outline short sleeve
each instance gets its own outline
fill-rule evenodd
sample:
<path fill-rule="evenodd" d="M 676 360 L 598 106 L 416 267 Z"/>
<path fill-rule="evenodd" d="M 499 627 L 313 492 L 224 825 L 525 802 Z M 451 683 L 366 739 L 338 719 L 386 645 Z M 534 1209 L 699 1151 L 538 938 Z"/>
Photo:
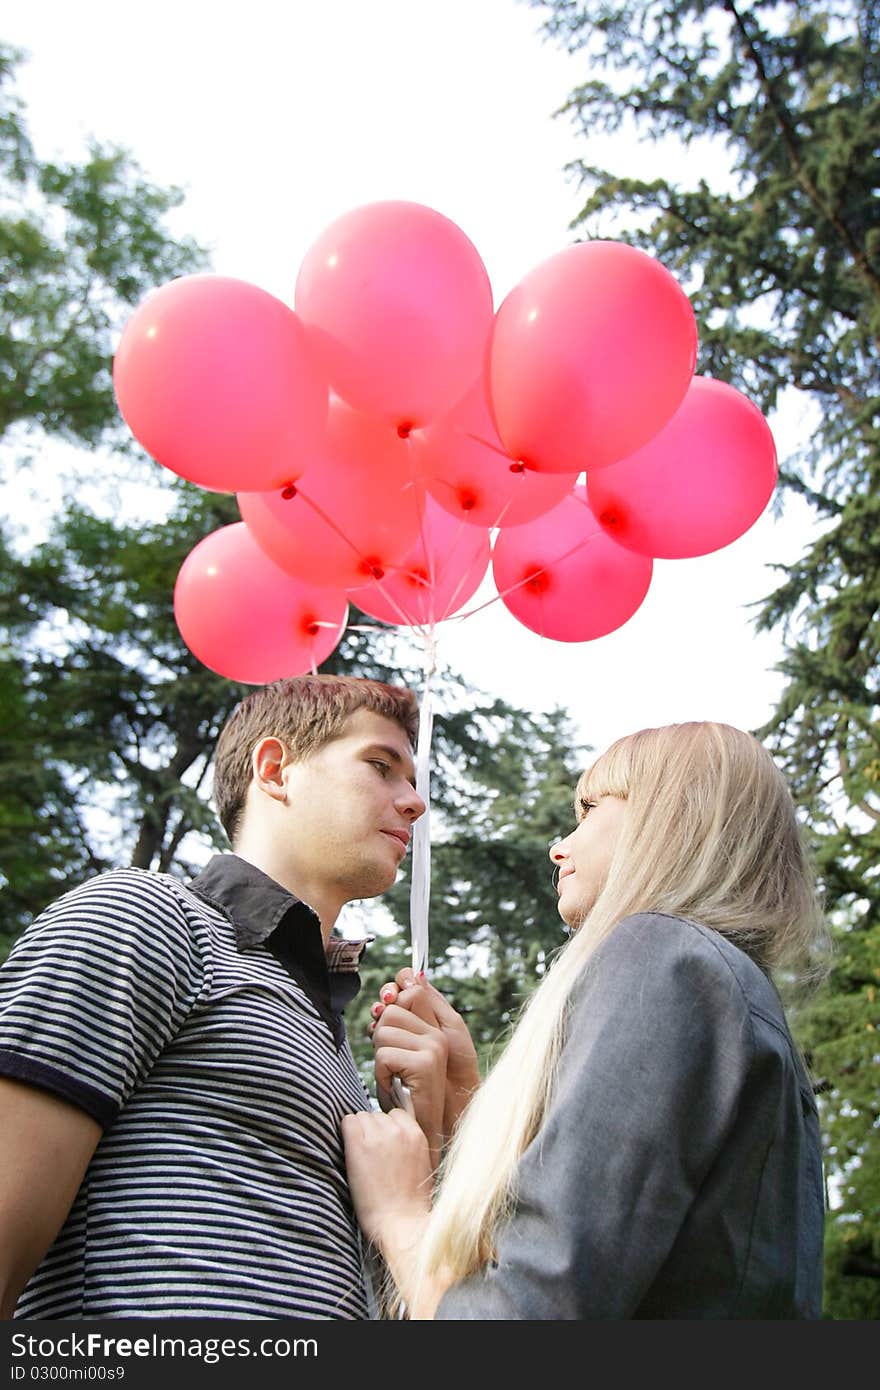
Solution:
<path fill-rule="evenodd" d="M 731 1129 L 753 1052 L 750 1012 L 739 983 L 709 935 L 683 920 L 654 913 L 626 918 L 598 951 L 575 992 L 557 1088 L 542 1128 L 519 1162 L 515 1213 L 499 1237 L 496 1265 L 453 1286 L 441 1301 L 436 1316 L 442 1319 L 619 1319 L 631 1317 L 666 1260 L 697 1193 Z"/>
<path fill-rule="evenodd" d="M 181 899 L 168 882 L 141 870 L 116 870 L 94 877 L 57 900 L 29 925 L 0 969 L 0 1074 L 47 1090 L 75 1104 L 107 1128 L 137 1085 L 148 1075 L 158 1055 L 178 1031 L 209 983 L 210 951 L 205 929 L 189 918 Z"/>

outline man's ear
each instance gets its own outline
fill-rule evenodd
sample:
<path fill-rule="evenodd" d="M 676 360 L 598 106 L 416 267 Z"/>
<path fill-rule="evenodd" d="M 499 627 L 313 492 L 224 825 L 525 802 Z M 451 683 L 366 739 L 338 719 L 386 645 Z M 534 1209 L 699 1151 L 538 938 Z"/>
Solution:
<path fill-rule="evenodd" d="M 266 736 L 254 747 L 251 758 L 253 782 L 258 789 L 276 800 L 286 801 L 287 795 L 283 774 L 283 770 L 289 760 L 286 748 L 280 740 L 273 736 Z"/>

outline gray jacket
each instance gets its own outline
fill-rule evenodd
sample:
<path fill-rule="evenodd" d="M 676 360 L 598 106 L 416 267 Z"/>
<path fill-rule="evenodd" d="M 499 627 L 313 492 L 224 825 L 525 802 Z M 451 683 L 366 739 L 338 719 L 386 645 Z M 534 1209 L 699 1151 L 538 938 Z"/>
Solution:
<path fill-rule="evenodd" d="M 776 990 L 754 962 L 717 933 L 691 921 L 652 911 L 626 918 L 605 942 L 575 993 L 558 1086 L 542 1128 L 519 1162 L 517 1208 L 498 1241 L 496 1264 L 450 1288 L 435 1314 L 438 1319 L 784 1319 L 821 1317 L 823 1216 L 823 1180 L 818 1116 L 810 1085 L 791 1038 Z"/>

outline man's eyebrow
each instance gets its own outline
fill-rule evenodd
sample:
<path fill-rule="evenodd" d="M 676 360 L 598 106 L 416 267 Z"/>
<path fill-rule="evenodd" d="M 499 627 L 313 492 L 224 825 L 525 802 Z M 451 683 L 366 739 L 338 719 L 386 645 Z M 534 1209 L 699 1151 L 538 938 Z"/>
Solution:
<path fill-rule="evenodd" d="M 367 745 L 364 749 L 364 753 L 377 752 L 381 752 L 387 756 L 393 762 L 398 765 L 402 764 L 404 760 L 399 751 L 391 745 L 387 745 L 379 742 L 375 742 Z M 413 771 L 412 775 L 408 775 L 407 779 L 414 788 L 416 784 L 415 778 L 414 763 L 413 766 Z"/>

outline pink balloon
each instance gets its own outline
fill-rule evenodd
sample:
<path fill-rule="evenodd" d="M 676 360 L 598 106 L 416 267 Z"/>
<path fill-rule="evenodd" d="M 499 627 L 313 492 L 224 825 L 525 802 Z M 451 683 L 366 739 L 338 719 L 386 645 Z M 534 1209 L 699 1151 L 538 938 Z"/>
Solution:
<path fill-rule="evenodd" d="M 149 293 L 125 325 L 114 360 L 113 375 L 115 392 L 120 411 L 138 441 L 164 467 L 202 487 L 213 490 L 266 489 L 300 477 L 308 455 L 322 437 L 326 423 L 328 392 L 326 379 L 317 371 L 303 327 L 294 312 L 276 297 L 245 281 L 209 274 L 197 274 L 178 278 Z"/>
<path fill-rule="evenodd" d="M 411 434 L 414 455 L 429 492 L 442 507 L 461 520 L 477 526 L 492 528 L 524 524 L 551 508 L 573 489 L 577 474 L 544 474 L 526 468 L 507 454 L 496 431 L 487 400 L 485 378 L 483 374 L 451 412 L 424 429 Z"/>
<path fill-rule="evenodd" d="M 260 684 L 284 677 L 300 675 L 317 668 L 338 645 L 347 623 L 348 601 L 344 592 L 311 586 L 280 571 L 259 548 L 242 522 L 215 530 L 195 546 L 180 568 L 174 591 L 175 620 L 185 644 L 201 663 L 221 675 L 239 682 Z"/>
<path fill-rule="evenodd" d="M 707 554 L 732 542 L 750 528 L 767 506 L 777 480 L 776 450 L 770 427 L 759 409 L 734 387 L 712 378 L 695 377 L 680 408 L 661 432 L 636 453 L 587 479 L 589 502 L 601 525 L 617 542 L 644 555 L 675 559 Z"/>
<path fill-rule="evenodd" d="M 405 201 L 386 201 L 355 208 L 332 223 L 308 251 L 300 267 L 295 290 L 295 309 L 311 332 L 319 356 L 333 389 L 355 408 L 406 429 L 424 425 L 458 400 L 482 367 L 493 318 L 493 297 L 487 271 L 475 247 L 455 223 L 427 206 Z"/>
<path fill-rule="evenodd" d="M 374 581 L 366 587 L 350 590 L 350 597 L 363 612 L 388 622 L 410 625 L 433 625 L 461 609 L 477 590 L 489 566 L 490 545 L 488 532 L 461 523 L 428 497 L 420 537 L 412 551 L 379 582 Z"/>
<path fill-rule="evenodd" d="M 694 372 L 697 343 L 696 323 L 690 302 L 674 277 L 654 258 L 624 243 L 597 240 L 570 246 L 533 269 L 504 299 L 496 316 L 490 352 L 490 396 L 498 431 L 508 452 L 538 471 L 572 473 L 603 467 L 641 447 L 664 426 L 681 403 Z"/>
<path fill-rule="evenodd" d="M 419 531 L 424 492 L 415 481 L 409 443 L 391 425 L 358 413 L 336 398 L 331 401 L 325 444 L 301 482 L 272 492 L 240 492 L 237 499 L 241 516 L 266 554 L 284 570 L 316 583 L 348 588 L 365 582 L 377 571 L 383 572 L 403 558 L 415 543 Z"/>
<path fill-rule="evenodd" d="M 546 637 L 561 641 L 577 642 L 599 638 L 622 626 L 638 609 L 649 589 L 653 562 L 618 545 L 605 534 L 588 507 L 584 486 L 579 486 L 556 507 L 532 523 L 500 532 L 493 550 L 493 574 L 503 603 L 524 626 Z"/>

